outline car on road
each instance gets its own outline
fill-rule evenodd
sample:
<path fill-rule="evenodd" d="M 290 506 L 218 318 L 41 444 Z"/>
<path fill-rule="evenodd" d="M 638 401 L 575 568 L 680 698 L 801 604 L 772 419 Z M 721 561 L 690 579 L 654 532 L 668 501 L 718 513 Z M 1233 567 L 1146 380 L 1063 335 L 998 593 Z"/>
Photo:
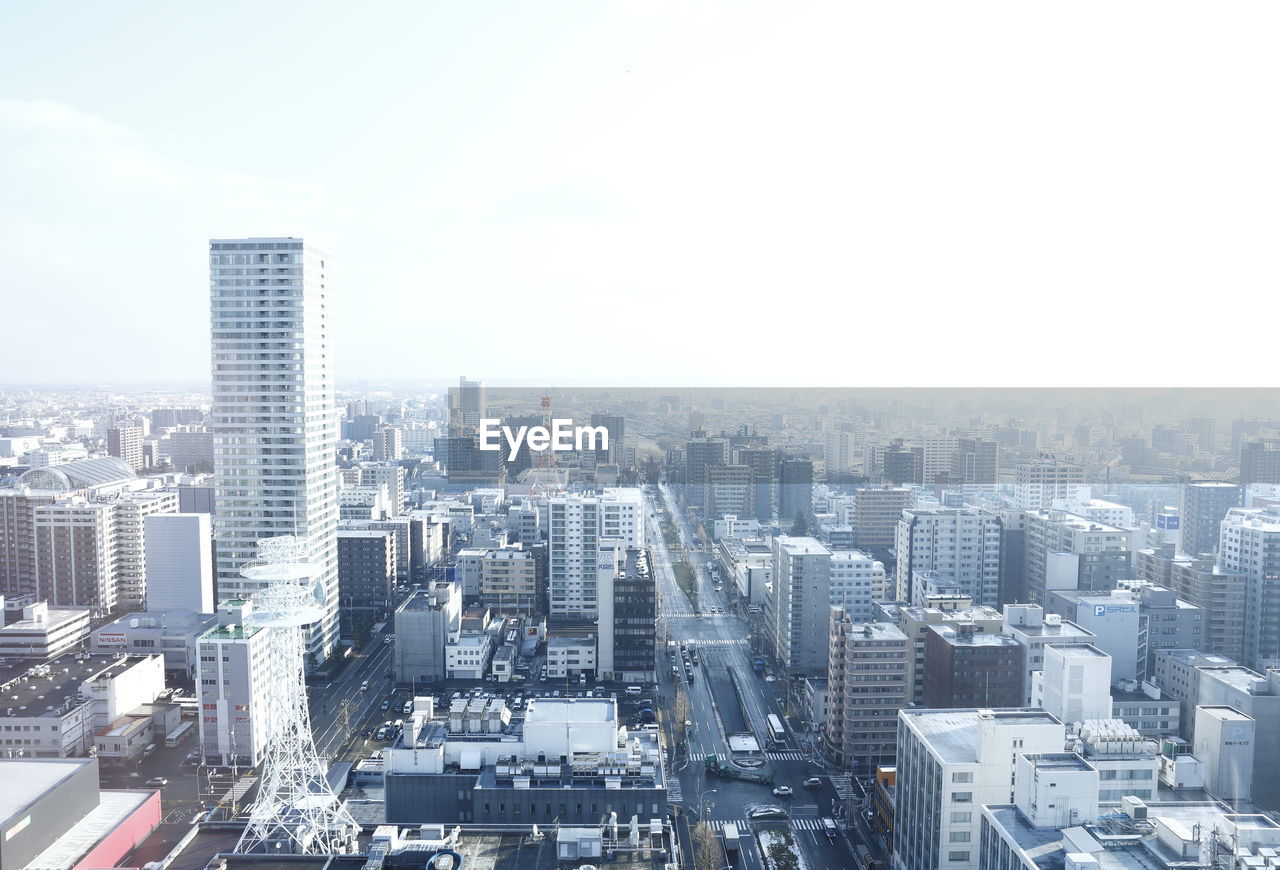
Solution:
<path fill-rule="evenodd" d="M 830 841 L 834 841 L 838 833 L 838 827 L 833 819 L 824 817 L 821 821 L 823 831 Z"/>
<path fill-rule="evenodd" d="M 145 783 L 147 787 L 158 788 L 162 788 L 168 785 L 168 779 L 162 776 L 149 778 Z"/>
<path fill-rule="evenodd" d="M 822 789 L 822 780 L 818 777 L 812 777 L 805 780 L 803 784 L 804 788 L 809 789 Z"/>
<path fill-rule="evenodd" d="M 718 593 L 723 591 L 723 587 L 719 585 L 715 585 L 717 586 L 714 586 L 714 591 Z"/>
<path fill-rule="evenodd" d="M 794 793 L 792 788 L 789 786 L 783 785 L 773 788 L 772 793 L 777 797 L 792 797 Z"/>
<path fill-rule="evenodd" d="M 384 700 L 381 705 L 380 709 L 383 711 L 387 711 L 390 707 L 390 700 Z"/>
<path fill-rule="evenodd" d="M 778 820 L 785 820 L 789 817 L 786 809 L 780 806 L 774 805 L 763 805 L 750 808 L 745 815 L 750 820 L 755 821 Z"/>
<path fill-rule="evenodd" d="M 375 735 L 375 740 L 382 741 L 387 738 L 387 730 L 385 726 L 383 727 L 379 727 Z"/>

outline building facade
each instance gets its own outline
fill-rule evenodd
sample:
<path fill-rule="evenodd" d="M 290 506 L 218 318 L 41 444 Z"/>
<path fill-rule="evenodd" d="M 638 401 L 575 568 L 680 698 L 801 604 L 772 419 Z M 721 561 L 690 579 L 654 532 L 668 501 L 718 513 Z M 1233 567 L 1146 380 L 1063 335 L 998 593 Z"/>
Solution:
<path fill-rule="evenodd" d="M 213 433 L 216 498 L 216 550 L 219 597 L 247 596 L 256 591 L 255 582 L 240 576 L 241 567 L 256 558 L 260 539 L 292 534 L 307 541 L 310 561 L 320 567 L 316 578 L 325 591 L 324 616 L 312 629 L 308 650 L 315 658 L 327 658 L 338 638 L 339 610 L 337 541 L 338 507 L 336 458 L 337 418 L 334 394 L 335 368 L 329 332 L 332 315 L 332 266 L 327 253 L 299 238 L 247 238 L 210 240 L 213 397 L 210 428 Z"/>

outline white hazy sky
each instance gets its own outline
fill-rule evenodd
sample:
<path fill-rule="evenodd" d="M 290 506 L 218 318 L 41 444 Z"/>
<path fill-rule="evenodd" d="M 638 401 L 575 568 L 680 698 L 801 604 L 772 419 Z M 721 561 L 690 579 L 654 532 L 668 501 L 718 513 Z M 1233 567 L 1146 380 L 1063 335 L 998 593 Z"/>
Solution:
<path fill-rule="evenodd" d="M 1279 4 L 1150 2 L 1007 3 L 469 2 L 6 3 L 0 14 L 0 276 L 6 337 L 0 344 L 0 382 L 206 380 L 208 237 L 297 234 L 322 240 L 339 268 L 336 345 L 340 379 L 483 377 L 553 382 L 842 385 L 1275 385 L 1280 177 Z"/>

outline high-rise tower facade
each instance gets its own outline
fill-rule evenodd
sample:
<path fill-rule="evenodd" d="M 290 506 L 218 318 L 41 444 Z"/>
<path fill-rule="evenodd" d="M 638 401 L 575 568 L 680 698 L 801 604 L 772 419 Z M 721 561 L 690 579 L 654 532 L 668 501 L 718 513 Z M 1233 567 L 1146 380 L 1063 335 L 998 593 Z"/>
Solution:
<path fill-rule="evenodd" d="M 327 591 L 322 619 L 311 630 L 307 651 L 320 659 L 332 649 L 338 634 L 337 524 L 338 518 L 334 368 L 330 338 L 331 263 L 326 253 L 298 238 L 211 239 L 210 264 L 212 347 L 212 413 L 217 522 L 216 535 L 218 595 L 221 599 L 247 596 L 259 590 L 239 570 L 257 554 L 257 540 L 292 534 L 308 540 L 308 560 L 317 567 L 316 579 Z"/>

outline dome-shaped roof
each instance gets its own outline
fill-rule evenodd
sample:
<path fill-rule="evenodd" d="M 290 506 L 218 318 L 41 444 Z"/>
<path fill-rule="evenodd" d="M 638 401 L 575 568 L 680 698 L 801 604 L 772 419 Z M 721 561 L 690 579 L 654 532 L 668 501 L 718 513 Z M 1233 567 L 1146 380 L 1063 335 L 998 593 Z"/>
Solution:
<path fill-rule="evenodd" d="M 49 467 L 32 469 L 18 477 L 17 486 L 41 490 L 68 491 L 96 487 L 136 479 L 136 473 L 130 465 L 120 458 L 107 456 L 77 461 Z"/>

